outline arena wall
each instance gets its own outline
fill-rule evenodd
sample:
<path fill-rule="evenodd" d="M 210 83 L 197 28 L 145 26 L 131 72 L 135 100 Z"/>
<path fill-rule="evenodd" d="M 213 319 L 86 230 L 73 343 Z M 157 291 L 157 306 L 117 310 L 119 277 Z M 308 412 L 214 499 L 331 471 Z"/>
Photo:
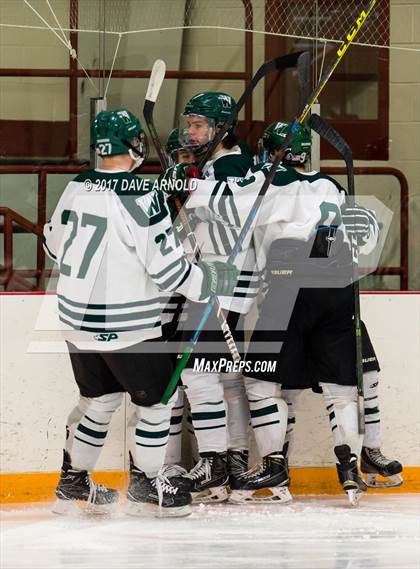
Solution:
<path fill-rule="evenodd" d="M 77 400 L 77 390 L 73 380 L 69 359 L 59 333 L 55 294 L 1 294 L 0 298 L 1 326 L 0 358 L 1 362 L 0 404 L 1 408 L 0 450 L 2 499 L 8 501 L 51 497 L 60 465 L 65 423 L 68 412 Z M 362 295 L 362 314 L 368 326 L 382 369 L 380 387 L 383 437 L 385 453 L 402 461 L 406 468 L 404 491 L 414 490 L 420 469 L 419 440 L 420 295 L 407 293 L 367 293 Z M 291 459 L 292 475 L 298 491 L 339 491 L 336 483 L 330 431 L 321 397 L 306 391 L 300 398 L 297 417 L 296 442 Z M 104 479 L 121 482 L 122 473 L 127 467 L 127 445 L 126 422 L 131 413 L 130 405 L 128 401 L 114 417 L 108 439 L 98 465 L 98 471 L 108 472 Z"/>

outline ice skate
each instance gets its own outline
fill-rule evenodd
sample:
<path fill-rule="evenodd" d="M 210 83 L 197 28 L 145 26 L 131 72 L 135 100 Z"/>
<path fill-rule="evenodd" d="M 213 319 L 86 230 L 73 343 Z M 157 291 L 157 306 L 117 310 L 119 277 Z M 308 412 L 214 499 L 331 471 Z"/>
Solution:
<path fill-rule="evenodd" d="M 162 469 L 162 474 L 168 478 L 180 478 L 189 472 L 183 467 L 181 465 L 175 464 L 166 464 Z"/>
<path fill-rule="evenodd" d="M 289 480 L 287 465 L 283 455 L 279 453 L 274 453 L 263 458 L 262 464 L 239 477 L 231 480 L 231 494 L 229 500 L 232 503 L 239 504 L 249 502 L 288 503 L 292 501 L 292 497 L 288 488 Z"/>
<path fill-rule="evenodd" d="M 398 487 L 402 485 L 403 479 L 400 473 L 402 472 L 403 468 L 400 462 L 396 460 L 391 460 L 384 456 L 379 448 L 373 448 L 363 447 L 361 454 L 361 472 L 366 475 L 364 478 L 367 486 L 373 488 L 387 488 Z M 378 474 L 381 478 L 377 479 Z"/>
<path fill-rule="evenodd" d="M 156 478 L 148 478 L 145 473 L 138 469 L 135 465 L 130 452 L 130 480 L 127 495 L 127 505 L 126 514 L 136 516 L 177 517 L 188 516 L 191 512 L 191 496 L 189 492 L 182 490 L 164 475 L 160 472 Z"/>
<path fill-rule="evenodd" d="M 78 512 L 81 507 L 85 513 L 102 515 L 111 513 L 115 508 L 119 496 L 117 490 L 108 488 L 93 481 L 87 471 L 76 470 L 72 468 L 71 462 L 71 458 L 68 452 L 63 450 L 63 462 L 60 479 L 55 491 L 57 499 L 52 509 L 53 513 L 66 515 Z"/>
<path fill-rule="evenodd" d="M 203 453 L 199 462 L 186 474 L 182 477 L 184 481 L 188 481 L 194 503 L 205 503 L 222 502 L 228 500 L 228 493 L 227 489 L 229 480 L 226 461 L 226 453 L 212 453 Z"/>
<path fill-rule="evenodd" d="M 227 468 L 230 484 L 234 480 L 242 476 L 247 473 L 248 469 L 248 450 L 239 451 L 233 450 L 228 450 L 227 455 Z"/>
<path fill-rule="evenodd" d="M 340 483 L 348 496 L 350 504 L 353 506 L 357 506 L 363 492 L 368 488 L 359 473 L 357 463 L 357 456 L 351 453 L 351 448 L 347 445 L 339 445 L 334 448 L 334 451 L 339 462 L 336 466 Z"/>
<path fill-rule="evenodd" d="M 161 471 L 161 474 L 168 478 L 173 485 L 178 487 L 181 491 L 190 493 L 190 486 L 191 484 L 189 479 L 185 479 L 184 477 L 188 472 L 185 468 L 177 464 L 164 465 Z"/>

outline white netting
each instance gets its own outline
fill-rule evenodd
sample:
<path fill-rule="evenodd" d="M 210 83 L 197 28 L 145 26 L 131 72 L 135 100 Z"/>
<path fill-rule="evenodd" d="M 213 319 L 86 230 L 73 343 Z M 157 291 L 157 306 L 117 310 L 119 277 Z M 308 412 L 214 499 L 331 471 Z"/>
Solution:
<path fill-rule="evenodd" d="M 142 33 L 154 30 L 201 28 L 213 28 L 237 30 L 251 29 L 255 32 L 297 38 L 306 38 L 340 42 L 351 29 L 362 9 L 370 3 L 366 0 L 189 0 L 79 0 L 76 4 L 77 12 L 70 13 L 70 0 L 2 0 L 3 9 L 1 26 L 27 27 L 49 29 L 39 16 L 43 17 L 54 30 L 60 31 L 48 5 L 61 17 L 60 23 L 65 32 L 71 27 L 85 33 L 102 31 L 109 34 L 123 34 Z M 378 0 L 372 12 L 354 42 L 358 44 L 394 48 L 390 43 L 390 0 Z M 401 49 L 420 51 L 417 47 L 397 46 Z M 8 4 L 13 5 L 13 9 L 5 9 Z"/>
<path fill-rule="evenodd" d="M 341 41 L 352 28 L 361 12 L 369 4 L 364 0 L 301 0 L 297 2 L 284 2 L 274 1 L 269 3 L 269 8 L 266 15 L 265 32 L 288 36 L 321 39 L 332 41 Z M 355 39 L 353 43 L 377 46 L 389 46 L 389 28 L 390 24 L 389 9 L 389 2 L 382 0 L 377 3 Z"/>

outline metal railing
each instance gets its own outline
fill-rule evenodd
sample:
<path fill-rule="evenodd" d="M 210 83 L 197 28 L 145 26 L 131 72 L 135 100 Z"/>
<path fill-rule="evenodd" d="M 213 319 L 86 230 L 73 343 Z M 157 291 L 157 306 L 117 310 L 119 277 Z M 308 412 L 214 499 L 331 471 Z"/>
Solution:
<path fill-rule="evenodd" d="M 398 275 L 400 278 L 400 290 L 408 290 L 408 246 L 409 224 L 408 202 L 409 196 L 408 182 L 403 172 L 395 168 L 389 167 L 363 167 L 354 167 L 354 175 L 382 175 L 393 176 L 398 180 L 400 187 L 400 265 L 391 267 L 380 267 L 372 274 L 377 275 Z M 346 175 L 347 172 L 345 167 L 321 167 L 322 172 L 334 175 Z"/>
<path fill-rule="evenodd" d="M 0 266 L 0 283 L 6 290 L 10 290 L 14 287 L 19 290 L 45 290 L 45 278 L 56 274 L 56 271 L 45 268 L 45 255 L 42 244 L 43 227 L 46 221 L 47 187 L 47 174 L 77 174 L 89 169 L 89 164 L 84 165 L 0 165 L 0 174 L 38 174 L 38 180 L 37 195 L 38 199 L 37 212 L 37 219 L 35 223 L 28 220 L 17 212 L 7 207 L 0 207 L 0 216 L 5 220 L 0 228 L 0 233 L 4 233 L 4 266 Z M 400 265 L 391 267 L 380 267 L 372 274 L 379 275 L 398 275 L 400 279 L 400 290 L 408 290 L 408 197 L 409 193 L 407 179 L 400 170 L 389 167 L 354 167 L 355 175 L 386 175 L 393 176 L 398 180 L 400 187 Z M 13 233 L 29 233 L 37 236 L 36 269 L 14 269 L 13 260 Z M 346 175 L 346 169 L 342 167 L 324 167 L 321 171 L 333 175 Z M 141 175 L 158 174 L 161 170 L 159 165 L 150 165 L 142 168 Z M 37 281 L 35 286 L 30 283 L 27 278 L 33 278 Z"/>
<path fill-rule="evenodd" d="M 31 275 L 21 273 L 25 271 L 15 271 L 13 265 L 13 245 L 14 223 L 22 230 L 20 232 L 35 234 L 38 238 L 38 242 L 41 242 L 42 232 L 42 228 L 40 225 L 33 223 L 22 216 L 18 212 L 6 207 L 0 207 L 0 215 L 3 219 L 4 246 L 4 265 L 0 267 L 0 286 L 4 286 L 6 290 L 10 290 L 11 283 L 15 283 L 15 286 L 22 290 L 30 290 L 34 288 L 23 278 Z M 39 250 L 37 250 L 37 269 L 33 272 L 36 273 L 39 269 L 40 275 L 45 262 L 45 257 L 43 253 L 39 256 Z M 37 283 L 40 287 L 41 282 Z"/>

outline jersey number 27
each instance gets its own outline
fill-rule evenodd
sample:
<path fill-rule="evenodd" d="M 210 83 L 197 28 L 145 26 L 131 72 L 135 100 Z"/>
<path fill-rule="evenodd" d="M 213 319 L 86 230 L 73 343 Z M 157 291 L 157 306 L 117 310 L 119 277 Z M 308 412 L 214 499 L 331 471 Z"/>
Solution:
<path fill-rule="evenodd" d="M 70 234 L 64 245 L 63 252 L 59 268 L 61 274 L 71 277 L 72 267 L 64 262 L 65 257 L 68 251 L 77 235 L 80 228 L 91 226 L 95 228 L 84 252 L 82 260 L 77 274 L 77 278 L 83 278 L 86 276 L 90 263 L 102 240 L 106 232 L 107 226 L 107 219 L 102 217 L 87 213 L 83 213 L 80 224 L 78 214 L 73 210 L 63 210 L 61 218 L 62 224 L 67 225 L 71 222 L 72 226 Z"/>

